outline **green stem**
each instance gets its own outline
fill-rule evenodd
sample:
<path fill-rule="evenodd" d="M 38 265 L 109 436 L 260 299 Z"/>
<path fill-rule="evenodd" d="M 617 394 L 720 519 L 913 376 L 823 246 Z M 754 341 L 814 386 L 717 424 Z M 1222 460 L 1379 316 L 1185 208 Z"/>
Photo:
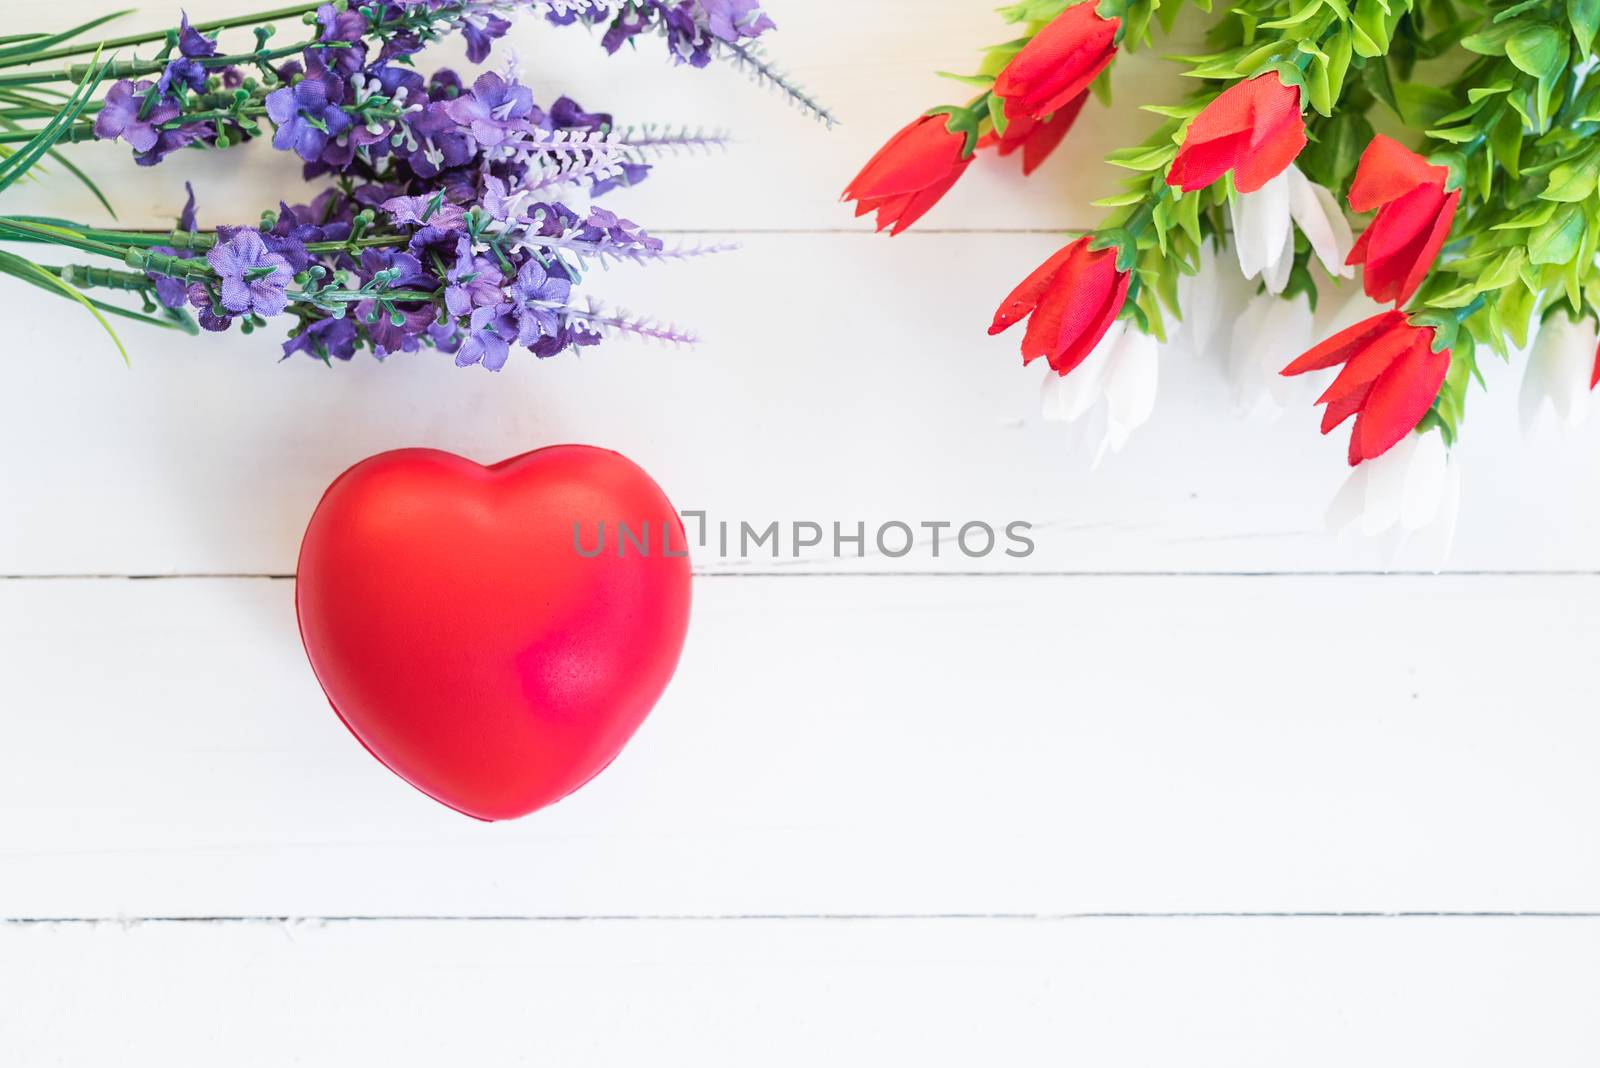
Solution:
<path fill-rule="evenodd" d="M 93 53 L 102 49 L 108 51 L 150 43 L 164 41 L 170 30 L 165 29 L 94 42 L 80 42 L 44 52 L 0 61 L 0 68 L 26 65 Z M 195 31 L 208 32 L 267 23 L 315 12 L 324 0 L 302 3 L 258 13 L 193 24 Z"/>

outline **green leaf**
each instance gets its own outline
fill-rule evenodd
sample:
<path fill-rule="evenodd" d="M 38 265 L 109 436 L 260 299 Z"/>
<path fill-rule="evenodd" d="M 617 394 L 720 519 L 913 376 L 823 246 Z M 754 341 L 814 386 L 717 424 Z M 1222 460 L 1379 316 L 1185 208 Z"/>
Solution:
<path fill-rule="evenodd" d="M 1159 145 L 1155 147 L 1138 146 L 1113 152 L 1106 157 L 1106 162 L 1116 166 L 1136 171 L 1145 172 L 1158 170 L 1166 166 L 1176 155 L 1176 145 Z"/>
<path fill-rule="evenodd" d="M 1528 246 L 1529 262 L 1539 265 L 1565 264 L 1575 257 L 1581 244 L 1586 224 L 1585 213 L 1575 205 L 1568 204 L 1562 206 L 1549 220 L 1530 235 Z"/>
<path fill-rule="evenodd" d="M 995 130 L 998 135 L 1003 136 L 1009 124 L 1009 120 L 1005 112 L 1005 102 L 1001 97 L 991 94 L 988 99 L 988 111 Z"/>
<path fill-rule="evenodd" d="M 0 49 L 0 60 L 6 60 L 47 50 L 111 21 L 133 13 L 133 9 L 125 9 L 96 18 L 63 32 L 45 37 L 35 37 L 22 44 Z"/>
<path fill-rule="evenodd" d="M 952 72 L 938 71 L 937 76 L 966 85 L 982 89 L 988 89 L 992 87 L 995 81 L 995 76 L 979 75 L 964 75 Z"/>
<path fill-rule="evenodd" d="M 1580 55 L 1588 55 L 1591 51 L 1594 38 L 1600 26 L 1600 0 L 1567 0 L 1567 8 L 1569 20 L 1574 35 L 1577 50 Z"/>
<path fill-rule="evenodd" d="M 1513 110 L 1507 109 L 1488 131 L 1488 143 L 1499 162 L 1514 179 L 1520 177 L 1520 155 L 1523 144 L 1523 125 L 1520 116 Z"/>
<path fill-rule="evenodd" d="M 1494 24 L 1480 32 L 1463 37 L 1460 44 L 1469 51 L 1482 55 L 1494 56 L 1506 54 L 1507 40 L 1524 28 L 1525 24 L 1513 22 Z"/>
<path fill-rule="evenodd" d="M 129 356 L 118 335 L 95 304 L 75 288 L 28 260 L 7 252 L 0 252 L 0 271 L 35 281 L 43 286 L 52 288 L 83 306 L 95 318 L 110 337 L 121 355 L 125 366 L 130 364 Z"/>
<path fill-rule="evenodd" d="M 1587 198 L 1595 191 L 1598 177 L 1594 155 L 1586 153 L 1576 160 L 1559 164 L 1551 170 L 1545 190 L 1539 194 L 1541 199 L 1569 203 L 1579 202 Z"/>
<path fill-rule="evenodd" d="M 1561 33 L 1547 23 L 1522 28 L 1505 41 L 1505 54 L 1518 69 L 1531 76 L 1542 79 L 1559 72 L 1565 64 L 1567 56 L 1566 41 Z"/>
<path fill-rule="evenodd" d="M 1426 128 L 1433 125 L 1455 106 L 1455 98 L 1445 90 L 1416 81 L 1401 82 L 1394 88 L 1397 113 L 1409 126 Z"/>

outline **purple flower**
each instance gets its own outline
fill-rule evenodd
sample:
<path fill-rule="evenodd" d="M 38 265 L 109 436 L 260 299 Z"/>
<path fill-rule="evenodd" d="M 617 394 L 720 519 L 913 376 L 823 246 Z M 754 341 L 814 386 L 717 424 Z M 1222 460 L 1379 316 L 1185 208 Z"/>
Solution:
<path fill-rule="evenodd" d="M 319 161 L 332 139 L 350 128 L 353 119 L 337 104 L 332 102 L 329 83 L 318 77 L 308 76 L 293 86 L 281 88 L 268 95 L 265 102 L 268 114 L 277 128 L 272 142 L 275 148 L 294 151 L 309 164 Z"/>
<path fill-rule="evenodd" d="M 197 309 L 197 317 L 200 327 L 211 332 L 224 332 L 231 326 L 232 316 L 224 309 L 216 305 L 208 287 L 202 281 L 189 284 L 187 292 L 190 304 Z"/>
<path fill-rule="evenodd" d="M 511 298 L 518 328 L 517 340 L 520 345 L 530 346 L 541 337 L 559 336 L 561 320 L 559 311 L 546 305 L 565 305 L 570 298 L 572 283 L 566 272 L 558 267 L 553 273 L 536 259 L 531 258 L 520 268 L 507 293 Z"/>
<path fill-rule="evenodd" d="M 584 240 L 607 244 L 617 248 L 654 252 L 659 252 L 665 247 L 663 242 L 645 232 L 635 223 L 603 208 L 595 207 L 590 212 L 579 235 Z"/>
<path fill-rule="evenodd" d="M 230 230 L 223 228 L 218 231 L 219 241 L 208 254 L 206 259 L 220 280 L 220 302 L 226 310 L 235 314 L 256 314 L 266 318 L 281 314 L 289 305 L 286 290 L 293 275 L 287 259 L 269 250 L 261 234 L 253 229 Z"/>
<path fill-rule="evenodd" d="M 467 57 L 470 62 L 477 64 L 484 62 L 490 53 L 493 41 L 504 36 L 511 27 L 511 22 L 491 13 L 476 14 L 468 13 L 462 19 L 461 32 L 467 43 Z"/>
<path fill-rule="evenodd" d="M 526 87 L 507 81 L 491 71 L 479 77 L 469 93 L 447 102 L 443 106 L 450 118 L 460 125 L 469 128 L 474 138 L 485 147 L 494 147 L 505 141 L 508 133 L 528 128 L 528 119 L 534 110 L 531 91 Z"/>
<path fill-rule="evenodd" d="M 313 45 L 306 51 L 330 69 L 346 77 L 362 70 L 366 60 L 366 49 L 363 38 L 367 28 L 367 18 L 358 11 L 338 11 L 330 4 L 323 4 L 316 12 L 317 22 L 321 28 L 318 44 Z"/>
<path fill-rule="evenodd" d="M 181 309 L 188 301 L 188 283 L 183 279 L 151 272 L 146 274 L 154 284 L 157 300 L 168 309 Z M 192 185 L 186 181 L 187 200 L 178 220 L 178 229 L 191 234 L 196 231 L 196 198 Z M 195 254 L 191 249 L 179 250 L 169 246 L 157 246 L 150 249 L 152 253 L 169 256 L 180 259 L 193 259 Z"/>
<path fill-rule="evenodd" d="M 698 0 L 704 10 L 708 28 L 715 37 L 726 42 L 735 42 L 742 38 L 753 38 L 768 30 L 776 29 L 775 23 L 761 10 L 760 0 Z"/>
<path fill-rule="evenodd" d="M 304 352 L 312 357 L 326 361 L 332 358 L 347 360 L 353 358 L 358 337 L 356 325 L 347 318 L 318 320 L 309 325 L 296 336 L 285 342 L 283 346 L 283 357 L 287 358 L 297 352 Z"/>
<path fill-rule="evenodd" d="M 141 81 L 136 84 L 125 79 L 115 83 L 108 92 L 102 109 L 95 122 L 95 134 L 98 139 L 124 139 L 139 153 L 148 152 L 155 147 L 160 136 L 159 126 L 178 117 L 181 108 L 175 103 L 166 99 L 159 99 L 147 115 L 140 117 L 145 95 L 155 89 L 155 82 Z"/>
<path fill-rule="evenodd" d="M 442 230 L 458 230 L 464 228 L 465 210 L 458 205 L 446 201 L 440 193 L 428 195 L 395 197 L 385 201 L 380 206 L 390 214 L 398 225 L 432 226 Z"/>
<path fill-rule="evenodd" d="M 456 252 L 456 262 L 446 275 L 447 286 L 445 295 L 446 307 L 450 314 L 459 317 L 502 302 L 504 297 L 501 287 L 503 276 L 501 269 L 492 259 L 474 255 L 471 250 L 471 240 L 463 234 L 459 239 Z"/>
<path fill-rule="evenodd" d="M 410 135 L 407 162 L 418 177 L 426 180 L 436 177 L 445 171 L 466 165 L 474 156 L 474 147 L 470 137 L 465 134 L 445 110 L 450 104 L 436 101 L 407 119 Z"/>
<path fill-rule="evenodd" d="M 216 42 L 200 33 L 190 25 L 186 12 L 181 15 L 179 38 L 179 49 L 182 56 L 189 58 L 208 58 L 217 55 Z"/>
<path fill-rule="evenodd" d="M 498 372 L 508 360 L 510 343 L 518 336 L 518 325 L 509 304 L 478 308 L 470 317 L 468 334 L 455 357 L 456 364 L 463 367 L 480 364 L 489 371 Z"/>
<path fill-rule="evenodd" d="M 196 143 L 214 141 L 216 134 L 215 127 L 209 124 L 193 123 L 161 131 L 155 143 L 149 150 L 135 156 L 135 163 L 141 166 L 153 166 L 161 162 L 172 153 Z"/>
<path fill-rule="evenodd" d="M 436 319 L 435 305 L 430 301 L 397 302 L 395 306 L 401 322 L 395 323 L 374 299 L 357 304 L 356 315 L 365 326 L 375 353 L 380 359 L 396 352 L 414 351 L 420 346 L 419 338 Z M 387 284 L 388 289 L 430 291 L 436 288 L 437 282 L 424 271 L 418 259 L 408 253 L 385 249 L 370 249 L 363 252 L 361 262 L 362 274 L 368 282 L 380 271 L 399 271 Z"/>

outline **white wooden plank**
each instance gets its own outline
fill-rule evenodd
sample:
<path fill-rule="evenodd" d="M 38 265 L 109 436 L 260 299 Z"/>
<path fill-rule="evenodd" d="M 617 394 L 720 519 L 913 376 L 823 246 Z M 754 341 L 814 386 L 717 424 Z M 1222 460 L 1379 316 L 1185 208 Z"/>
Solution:
<path fill-rule="evenodd" d="M 290 582 L 211 580 L 9 582 L 0 586 L 0 916 L 725 914 L 1153 911 L 1600 910 L 1599 783 L 1593 773 L 1592 652 L 1600 638 L 1599 577 L 1265 578 L 703 578 L 683 669 L 656 713 L 613 769 L 572 799 L 524 822 L 479 826 L 417 795 L 369 759 L 326 708 L 297 646 Z"/>
<path fill-rule="evenodd" d="M 0 1043 L 13 1063 L 33 1065 L 436 1065 L 440 1063 L 614 1065 L 1006 1064 L 1020 1067 L 1082 1063 L 1107 1068 L 1181 1064 L 1195 1068 L 1308 1068 L 1539 1065 L 1543 1068 L 1588 1068 L 1600 1054 L 1593 1012 L 1600 927 L 1594 920 L 1350 920 L 1009 922 L 981 921 L 449 923 L 33 926 L 0 929 Z"/>
<path fill-rule="evenodd" d="M 542 102 L 567 93 L 591 109 L 611 110 L 620 122 L 685 124 L 728 130 L 736 140 L 729 155 L 670 159 L 649 182 L 620 200 L 639 221 L 661 228 L 724 229 L 866 229 L 837 198 L 847 182 L 891 133 L 932 106 L 965 101 L 969 89 L 936 77 L 935 70 L 972 70 L 983 47 L 1006 38 L 1009 29 L 986 4 L 840 0 L 776 0 L 765 5 L 781 27 L 768 41 L 771 56 L 837 110 L 844 123 L 830 133 L 728 69 L 673 69 L 657 41 L 607 59 L 594 38 L 580 28 L 557 30 L 525 16 L 495 53 L 494 65 L 514 55 Z M 1135 109 L 1139 104 L 1180 99 L 1184 88 L 1174 66 L 1149 53 L 1119 62 L 1115 82 L 1117 107 L 1087 107 L 1067 146 L 1041 172 L 1023 181 L 1017 161 L 988 160 L 975 168 L 925 225 L 943 228 L 1045 229 L 1089 225 L 1098 213 L 1089 203 L 1115 189 L 1126 173 L 1101 162 L 1108 152 L 1141 138 L 1160 121 Z M 182 179 L 193 177 L 201 197 L 203 222 L 246 222 L 301 185 L 297 160 L 262 145 L 212 155 L 186 154 L 150 171 L 133 167 L 124 146 L 84 145 L 73 151 L 94 178 L 106 180 L 124 220 L 161 224 L 182 206 Z M 53 29 L 105 13 L 96 0 L 8 0 L 14 26 Z M 30 210 L 99 212 L 86 193 L 66 182 L 17 191 Z M 117 23 L 117 33 L 166 27 L 176 19 L 178 5 L 153 4 Z M 196 22 L 270 7 L 245 0 L 188 0 L 186 6 Z M 462 50 L 452 41 L 422 55 L 419 70 L 463 65 Z"/>
<path fill-rule="evenodd" d="M 985 338 L 983 329 L 1016 264 L 1044 258 L 1052 240 L 1043 236 L 925 235 L 908 251 L 858 235 L 752 237 L 742 252 L 674 270 L 617 270 L 595 281 L 636 307 L 666 310 L 704 326 L 708 343 L 687 353 L 621 343 L 545 362 L 519 358 L 499 377 L 428 354 L 328 368 L 304 358 L 279 365 L 272 340 L 234 335 L 217 340 L 134 334 L 132 370 L 123 369 L 95 325 L 63 305 L 41 318 L 12 305 L 6 387 L 1 393 L 0 574 L 290 573 L 302 530 L 323 489 L 344 467 L 385 448 L 432 444 L 490 462 L 546 444 L 581 440 L 623 450 L 651 471 L 678 505 L 735 525 L 808 520 L 830 525 L 1027 520 L 1039 527 L 1034 557 L 969 559 L 951 550 L 838 562 L 827 549 L 807 552 L 801 566 L 817 569 L 1306 570 L 1385 568 L 1392 558 L 1382 543 L 1327 538 L 1322 514 L 1346 474 L 1343 437 L 1320 438 L 1310 382 L 1301 406 L 1273 426 L 1239 421 L 1217 365 L 1176 356 L 1164 360 L 1162 391 L 1152 423 L 1095 472 L 1070 447 L 1070 428 L 1039 419 L 1040 368 L 1021 369 L 1015 337 Z M 1516 374 L 1489 366 L 1492 395 L 1474 395 L 1463 443 L 1464 503 L 1454 569 L 1600 569 L 1599 425 L 1568 439 L 1524 443 L 1515 423 Z M 699 551 L 701 568 L 796 567 L 794 558 L 741 561 Z M 1401 567 L 1435 567 L 1435 560 L 1401 557 Z"/>

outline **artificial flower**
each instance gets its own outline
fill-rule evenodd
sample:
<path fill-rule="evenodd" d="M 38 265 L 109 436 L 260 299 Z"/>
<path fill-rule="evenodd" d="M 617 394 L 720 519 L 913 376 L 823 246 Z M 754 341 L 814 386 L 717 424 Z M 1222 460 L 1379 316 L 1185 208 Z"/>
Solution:
<path fill-rule="evenodd" d="M 1590 393 L 1600 381 L 1600 354 L 1597 350 L 1597 329 L 1595 320 L 1587 316 L 1575 321 L 1563 311 L 1556 311 L 1542 324 L 1530 352 L 1522 383 L 1519 408 L 1524 431 L 1531 430 L 1543 412 L 1549 410 L 1567 426 L 1579 426 L 1587 419 L 1592 402 Z"/>
<path fill-rule="evenodd" d="M 1252 296 L 1232 323 L 1231 342 L 1225 353 L 1225 368 L 1233 386 L 1235 408 L 1241 414 L 1251 418 L 1275 419 L 1289 403 L 1294 384 L 1279 373 L 1283 352 L 1309 348 L 1314 342 L 1314 323 L 1311 311 L 1301 298 L 1283 299 L 1269 293 Z"/>
<path fill-rule="evenodd" d="M 952 188 L 971 162 L 972 156 L 967 150 L 967 134 L 950 129 L 945 115 L 923 115 L 899 131 L 871 159 L 841 195 L 844 201 L 856 200 L 856 216 L 877 212 L 877 230 L 889 229 L 891 236 L 903 232 L 937 203 Z"/>
<path fill-rule="evenodd" d="M 996 335 L 1026 317 L 1031 317 L 1021 347 L 1024 364 L 1043 356 L 1054 371 L 1064 376 L 1080 365 L 1111 328 L 1124 305 L 1131 275 L 1116 268 L 1117 254 L 1114 249 L 1090 249 L 1091 238 L 1083 236 L 1057 252 L 1018 285 L 1000 305 L 988 333 Z"/>
<path fill-rule="evenodd" d="M 1352 232 L 1332 193 L 1310 180 L 1292 163 L 1283 172 L 1253 192 L 1239 193 L 1229 200 L 1234 247 L 1241 270 L 1246 278 L 1260 277 L 1268 292 L 1278 295 L 1285 290 L 1295 259 L 1294 227 L 1298 227 L 1329 274 L 1339 278 L 1354 273 L 1345 262 L 1352 246 Z"/>
<path fill-rule="evenodd" d="M 1377 215 L 1361 235 L 1349 255 L 1347 263 L 1363 265 L 1363 286 L 1368 295 L 1377 301 L 1399 305 L 1409 300 L 1433 265 L 1451 229 L 1460 198 L 1460 191 L 1446 193 L 1447 168 L 1433 165 L 1390 138 L 1378 134 L 1361 156 L 1349 193 L 1350 208 L 1361 213 L 1377 210 Z"/>
<path fill-rule="evenodd" d="M 1232 170 L 1235 188 L 1242 193 L 1254 192 L 1285 170 L 1307 143 L 1306 127 L 1300 111 L 1301 97 L 1299 86 L 1285 85 L 1274 71 L 1234 84 L 1217 96 L 1189 123 L 1182 145 L 1167 174 L 1167 183 L 1188 192 L 1207 187 Z"/>
<path fill-rule="evenodd" d="M 1329 507 L 1326 518 L 1328 527 L 1335 532 L 1352 529 L 1369 538 L 1389 538 L 1391 566 L 1405 552 L 1435 571 L 1444 567 L 1452 549 L 1460 510 L 1461 474 L 1459 461 L 1438 432 L 1410 433 L 1382 456 L 1351 471 Z"/>
<path fill-rule="evenodd" d="M 1046 419 L 1080 424 L 1096 465 L 1107 451 L 1120 452 L 1133 431 L 1145 423 L 1153 412 L 1158 383 L 1159 346 L 1153 338 L 1133 327 L 1127 320 L 1117 320 L 1104 334 L 1071 375 L 1047 374 L 1043 385 L 1042 412 Z"/>
<path fill-rule="evenodd" d="M 156 87 L 156 83 L 145 81 L 134 82 L 124 79 L 112 85 L 94 125 L 95 137 L 102 139 L 123 139 L 137 152 L 145 153 L 157 146 L 161 125 L 178 117 L 181 108 L 167 98 L 158 98 L 146 111 L 146 98 Z"/>
<path fill-rule="evenodd" d="M 1325 434 L 1355 415 L 1348 456 L 1351 466 L 1382 455 L 1417 427 L 1434 402 L 1448 372 L 1451 355 L 1449 349 L 1434 350 L 1435 330 L 1430 326 L 1415 326 L 1399 311 L 1386 311 L 1353 325 L 1304 353 L 1280 372 L 1287 377 L 1343 364 L 1340 374 L 1315 403 L 1326 405 L 1321 430 Z"/>
<path fill-rule="evenodd" d="M 1067 8 L 1029 41 L 1003 69 L 994 83 L 994 93 L 1005 101 L 1007 118 L 1028 117 L 1039 121 L 1079 99 L 1116 55 L 1115 39 L 1121 23 L 1119 18 L 1101 19 L 1092 2 L 1082 2 Z"/>
<path fill-rule="evenodd" d="M 220 302 L 227 311 L 236 314 L 252 314 L 269 317 L 281 314 L 289 305 L 286 290 L 293 274 L 285 257 L 269 251 L 260 233 L 252 229 L 240 229 L 222 237 L 206 256 L 219 281 Z"/>
<path fill-rule="evenodd" d="M 994 147 L 1002 158 L 1021 150 L 1024 176 L 1031 175 L 1058 147 L 1075 122 L 1087 98 L 1084 92 L 1044 119 L 1035 119 L 1027 115 L 1021 115 L 1008 119 L 1004 132 L 993 129 L 979 140 L 979 150 Z"/>

